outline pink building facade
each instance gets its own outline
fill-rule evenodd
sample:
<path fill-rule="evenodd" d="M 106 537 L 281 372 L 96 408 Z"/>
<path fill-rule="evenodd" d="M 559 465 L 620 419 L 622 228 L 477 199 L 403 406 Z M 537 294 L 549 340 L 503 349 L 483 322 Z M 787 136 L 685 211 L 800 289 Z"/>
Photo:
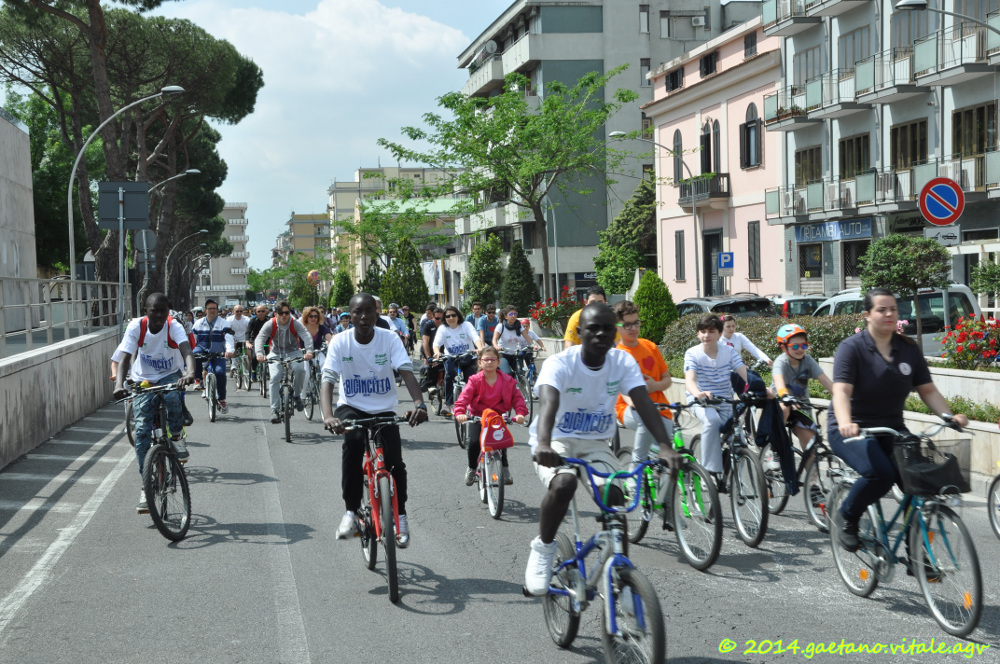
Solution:
<path fill-rule="evenodd" d="M 764 36 L 759 17 L 736 27 L 654 70 L 650 75 L 654 91 L 653 101 L 642 106 L 654 142 L 657 183 L 659 274 L 670 289 L 675 302 L 690 297 L 737 293 L 776 294 L 785 291 L 785 255 L 783 226 L 769 226 L 765 212 L 765 191 L 780 182 L 782 154 L 779 138 L 763 129 L 763 98 L 778 89 L 781 79 L 780 38 Z M 721 253 L 723 264 L 731 264 L 731 274 L 719 269 Z"/>

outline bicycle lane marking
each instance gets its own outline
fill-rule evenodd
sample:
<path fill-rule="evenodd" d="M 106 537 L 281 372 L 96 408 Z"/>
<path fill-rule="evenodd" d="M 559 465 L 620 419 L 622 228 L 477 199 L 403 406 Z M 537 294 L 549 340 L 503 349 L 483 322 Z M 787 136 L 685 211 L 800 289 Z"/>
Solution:
<path fill-rule="evenodd" d="M 310 664 L 309 647 L 290 555 L 287 544 L 276 544 L 266 547 L 273 589 L 279 655 L 278 660 L 284 664 Z M 276 542 L 288 542 L 277 481 L 264 485 L 264 514 L 268 535 Z M 256 434 L 258 458 L 262 466 L 261 471 L 265 476 L 276 477 L 275 470 L 270 453 L 270 443 L 264 416 L 265 412 L 269 420 L 270 408 L 256 407 L 257 421 L 254 425 Z"/>
<path fill-rule="evenodd" d="M 122 475 L 136 462 L 133 454 L 127 452 L 100 484 L 93 494 L 81 508 L 71 523 L 60 531 L 58 536 L 41 557 L 12 591 L 0 601 L 0 649 L 6 642 L 5 630 L 13 621 L 22 607 L 35 592 L 50 580 L 56 565 L 78 536 L 89 523 Z M 105 438 L 95 443 L 95 447 L 123 434 L 120 426 L 114 428 Z"/>

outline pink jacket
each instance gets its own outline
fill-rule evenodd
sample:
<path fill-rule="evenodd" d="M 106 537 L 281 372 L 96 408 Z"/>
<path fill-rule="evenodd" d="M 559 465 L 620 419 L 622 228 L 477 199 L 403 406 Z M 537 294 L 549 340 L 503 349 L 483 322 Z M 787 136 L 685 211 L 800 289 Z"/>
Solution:
<path fill-rule="evenodd" d="M 512 407 L 517 415 L 528 416 L 528 410 L 524 399 L 514 379 L 505 373 L 498 371 L 499 391 L 501 395 L 500 403 L 488 403 L 484 401 L 485 385 L 485 376 L 482 371 L 472 375 L 454 405 L 453 411 L 455 415 L 468 414 L 480 416 L 485 408 L 490 408 L 501 414 L 508 413 Z"/>

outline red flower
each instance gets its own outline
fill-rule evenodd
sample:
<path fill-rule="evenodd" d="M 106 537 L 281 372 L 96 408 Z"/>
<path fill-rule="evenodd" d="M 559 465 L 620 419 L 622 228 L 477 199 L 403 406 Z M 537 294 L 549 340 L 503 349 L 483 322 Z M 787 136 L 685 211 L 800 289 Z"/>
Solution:
<path fill-rule="evenodd" d="M 957 341 L 960 343 L 964 343 L 968 337 L 967 333 L 963 332 L 962 332 L 957 336 Z"/>
<path fill-rule="evenodd" d="M 957 353 L 962 353 L 964 349 L 962 345 L 957 345 L 955 349 Z"/>
<path fill-rule="evenodd" d="M 968 346 L 969 350 L 973 350 L 972 351 L 976 350 L 977 346 L 975 343 L 970 343 Z"/>

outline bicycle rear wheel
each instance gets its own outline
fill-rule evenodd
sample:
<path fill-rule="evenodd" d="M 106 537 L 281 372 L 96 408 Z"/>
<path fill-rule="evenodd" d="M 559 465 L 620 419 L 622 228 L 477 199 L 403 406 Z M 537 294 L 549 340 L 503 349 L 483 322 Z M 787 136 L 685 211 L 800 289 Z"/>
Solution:
<path fill-rule="evenodd" d="M 543 609 L 546 625 L 553 641 L 561 648 L 569 647 L 577 635 L 580 621 L 579 603 L 575 604 L 569 595 L 550 593 L 543 596 Z M 571 566 L 553 574 L 550 586 L 562 590 L 573 591 L 576 586 L 575 580 L 581 574 L 576 566 Z M 575 554 L 574 548 L 567 536 L 562 533 L 557 533 L 555 541 L 557 545 L 557 553 L 553 565 L 554 570 L 563 561 L 573 558 Z"/>
<path fill-rule="evenodd" d="M 642 492 L 635 510 L 625 513 L 629 541 L 634 544 L 642 540 L 647 531 L 653 512 L 652 500 L 648 484 L 647 473 L 652 471 L 644 470 L 637 479 L 625 478 L 621 479 L 625 502 L 626 506 L 631 505 L 637 492 Z M 624 447 L 617 452 L 620 469 L 627 470 L 631 468 L 632 460 L 632 448 Z"/>
<path fill-rule="evenodd" d="M 703 571 L 712 566 L 717 559 L 721 548 L 722 534 L 722 509 L 714 478 L 700 465 L 688 459 L 678 475 L 678 480 L 671 489 L 671 507 L 676 538 L 681 552 L 689 564 L 696 570 Z"/>
<path fill-rule="evenodd" d="M 730 500 L 738 535 L 750 547 L 758 546 L 766 534 L 769 513 L 767 491 L 758 457 L 744 448 L 738 448 L 735 452 L 731 477 Z"/>
<path fill-rule="evenodd" d="M 504 487 L 502 461 L 500 452 L 496 451 L 492 452 L 487 452 L 485 460 L 487 495 L 489 512 L 494 519 L 499 519 L 502 513 L 504 501 Z"/>
<path fill-rule="evenodd" d="M 957 637 L 965 637 L 974 630 L 979 621 L 982 610 L 982 583 L 980 566 L 974 544 L 962 519 L 948 507 L 937 506 L 910 526 L 910 542 L 911 568 L 917 578 L 925 600 L 934 618 L 945 631 Z M 918 526 L 926 522 L 926 532 Z"/>
<path fill-rule="evenodd" d="M 210 423 L 216 421 L 216 408 L 217 404 L 216 399 L 215 383 L 216 379 L 215 375 L 210 371 L 205 378 L 205 394 L 208 407 Z"/>
<path fill-rule="evenodd" d="M 290 423 L 293 411 L 292 388 L 284 385 L 281 389 L 281 402 L 283 406 L 283 414 L 285 438 L 286 442 L 291 442 L 291 436 Z"/>
<path fill-rule="evenodd" d="M 164 537 L 175 542 L 184 538 L 190 525 L 191 509 L 188 483 L 182 467 L 176 456 L 170 453 L 165 444 L 160 443 L 150 448 L 144 460 L 143 479 L 143 488 L 151 517 L 155 526 Z"/>
<path fill-rule="evenodd" d="M 768 494 L 768 509 L 771 514 L 780 514 L 786 506 L 789 497 L 783 474 L 779 464 L 778 455 L 774 451 L 770 443 L 766 443 L 760 450 L 759 457 Z"/>
<path fill-rule="evenodd" d="M 876 536 L 874 515 L 874 508 L 870 506 L 859 521 L 859 539 L 862 545 L 858 552 L 850 552 L 843 549 L 839 543 L 838 529 L 832 526 L 832 519 L 852 486 L 844 482 L 835 486 L 831 492 L 827 508 L 832 552 L 835 564 L 843 581 L 851 593 L 861 597 L 867 597 L 874 591 L 878 583 L 874 568 L 868 563 L 874 560 L 873 550 Z"/>
<path fill-rule="evenodd" d="M 613 588 L 608 589 L 612 597 L 602 604 L 605 612 L 602 622 L 602 638 L 606 662 L 646 662 L 659 664 L 665 661 L 666 638 L 661 607 L 654 587 L 645 575 L 631 567 L 614 568 L 612 576 Z M 606 614 L 609 600 L 614 608 L 615 632 L 610 631 L 610 618 Z"/>
<path fill-rule="evenodd" d="M 481 450 L 477 471 L 477 479 L 479 490 L 480 499 L 483 504 L 488 504 L 488 484 L 487 480 L 488 474 L 488 469 L 486 463 L 486 456 Z"/>
<path fill-rule="evenodd" d="M 394 603 L 398 602 L 398 582 L 396 558 L 395 523 L 390 478 L 381 476 L 378 480 L 380 502 L 379 515 L 381 520 L 382 542 L 384 549 L 390 602 Z"/>
<path fill-rule="evenodd" d="M 995 535 L 1000 539 L 1000 475 L 996 475 L 990 484 L 987 493 L 987 506 L 989 521 Z"/>
<path fill-rule="evenodd" d="M 841 460 L 830 452 L 823 451 L 816 453 L 807 465 L 802 488 L 806 511 L 813 524 L 822 532 L 827 532 L 827 502 L 834 483 L 830 475 L 831 470 L 844 468 Z"/>

